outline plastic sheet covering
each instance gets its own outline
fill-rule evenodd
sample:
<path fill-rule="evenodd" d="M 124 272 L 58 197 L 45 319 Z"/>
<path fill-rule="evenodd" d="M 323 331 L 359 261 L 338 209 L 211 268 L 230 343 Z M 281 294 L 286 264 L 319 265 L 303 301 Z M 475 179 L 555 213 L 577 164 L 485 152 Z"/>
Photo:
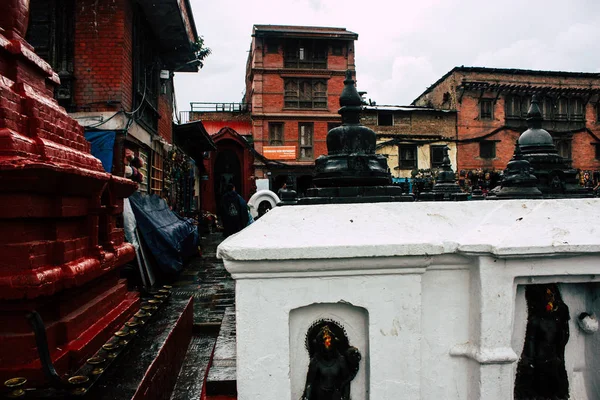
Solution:
<path fill-rule="evenodd" d="M 128 198 L 124 198 L 124 203 L 123 213 L 124 229 L 125 239 L 135 247 L 136 251 L 139 249 L 139 243 L 136 238 L 135 231 L 137 224 L 131 205 Z"/>
<path fill-rule="evenodd" d="M 115 131 L 85 131 L 85 139 L 91 144 L 91 151 L 92 155 L 100 160 L 106 172 L 111 173 L 112 169 L 114 146 L 115 138 L 116 134 Z"/>
<path fill-rule="evenodd" d="M 198 253 L 198 242 L 199 238 L 197 226 L 193 224 L 193 220 L 181 217 L 169 209 L 165 201 L 156 195 L 145 195 L 137 192 L 128 198 L 137 222 L 137 226 L 143 240 L 157 261 L 157 265 L 161 271 L 167 274 L 177 273 L 182 270 L 184 260 Z"/>

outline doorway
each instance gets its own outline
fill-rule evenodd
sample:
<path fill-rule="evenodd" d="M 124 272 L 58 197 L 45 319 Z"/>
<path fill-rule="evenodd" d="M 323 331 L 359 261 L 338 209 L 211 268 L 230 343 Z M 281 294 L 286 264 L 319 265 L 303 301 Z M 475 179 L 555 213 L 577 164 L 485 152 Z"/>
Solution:
<path fill-rule="evenodd" d="M 227 184 L 231 183 L 235 186 L 237 193 L 243 193 L 241 174 L 242 174 L 240 161 L 235 151 L 231 150 L 223 150 L 218 153 L 215 161 L 214 178 L 214 186 L 215 200 L 218 210 L 221 202 L 221 195 L 225 192 Z"/>

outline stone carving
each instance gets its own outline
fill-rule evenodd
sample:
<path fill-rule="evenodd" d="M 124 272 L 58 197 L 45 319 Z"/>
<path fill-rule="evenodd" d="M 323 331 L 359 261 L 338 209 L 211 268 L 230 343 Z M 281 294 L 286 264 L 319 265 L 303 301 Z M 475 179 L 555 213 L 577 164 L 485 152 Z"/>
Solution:
<path fill-rule="evenodd" d="M 328 320 L 321 320 L 312 325 L 307 334 L 306 345 L 310 359 L 304 392 L 300 400 L 350 400 L 350 384 L 359 370 L 359 364 L 362 357 L 358 349 L 349 345 L 349 341 L 343 329 L 337 322 Z"/>
<path fill-rule="evenodd" d="M 517 369 L 514 393 L 515 400 L 564 400 L 569 398 L 569 386 L 565 366 L 564 355 L 565 347 L 569 339 L 569 309 L 562 299 L 556 284 L 547 285 L 529 285 L 526 289 L 526 297 L 528 309 L 528 318 L 524 348 Z"/>

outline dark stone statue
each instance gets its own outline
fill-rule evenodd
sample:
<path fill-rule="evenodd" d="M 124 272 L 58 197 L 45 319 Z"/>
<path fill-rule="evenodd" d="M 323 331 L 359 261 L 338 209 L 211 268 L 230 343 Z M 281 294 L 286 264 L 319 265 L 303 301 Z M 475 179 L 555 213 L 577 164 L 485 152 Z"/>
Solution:
<path fill-rule="evenodd" d="M 515 400 L 565 400 L 569 398 L 569 388 L 564 357 L 565 347 L 569 339 L 569 309 L 562 300 L 557 284 L 547 285 L 529 285 L 526 289 L 526 297 L 528 308 L 528 318 L 525 341 L 523 351 L 517 367 L 517 374 L 515 382 L 514 395 Z"/>
<path fill-rule="evenodd" d="M 307 335 L 307 348 L 309 352 L 310 360 L 305 387 L 301 400 L 350 400 L 350 384 L 358 372 L 361 355 L 356 347 L 349 346 L 348 339 L 340 326 L 331 321 L 321 321 L 311 327 Z"/>

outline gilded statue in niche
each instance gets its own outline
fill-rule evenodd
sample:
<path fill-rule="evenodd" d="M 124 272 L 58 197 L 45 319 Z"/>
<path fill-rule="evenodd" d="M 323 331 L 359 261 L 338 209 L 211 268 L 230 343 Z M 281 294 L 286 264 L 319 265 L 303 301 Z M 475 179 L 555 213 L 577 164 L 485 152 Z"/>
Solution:
<path fill-rule="evenodd" d="M 349 341 L 344 330 L 337 322 L 329 320 L 321 320 L 312 325 L 307 334 L 306 345 L 310 359 L 304 392 L 300 400 L 350 400 L 350 384 L 358 372 L 361 355 L 358 349 L 349 345 Z"/>

